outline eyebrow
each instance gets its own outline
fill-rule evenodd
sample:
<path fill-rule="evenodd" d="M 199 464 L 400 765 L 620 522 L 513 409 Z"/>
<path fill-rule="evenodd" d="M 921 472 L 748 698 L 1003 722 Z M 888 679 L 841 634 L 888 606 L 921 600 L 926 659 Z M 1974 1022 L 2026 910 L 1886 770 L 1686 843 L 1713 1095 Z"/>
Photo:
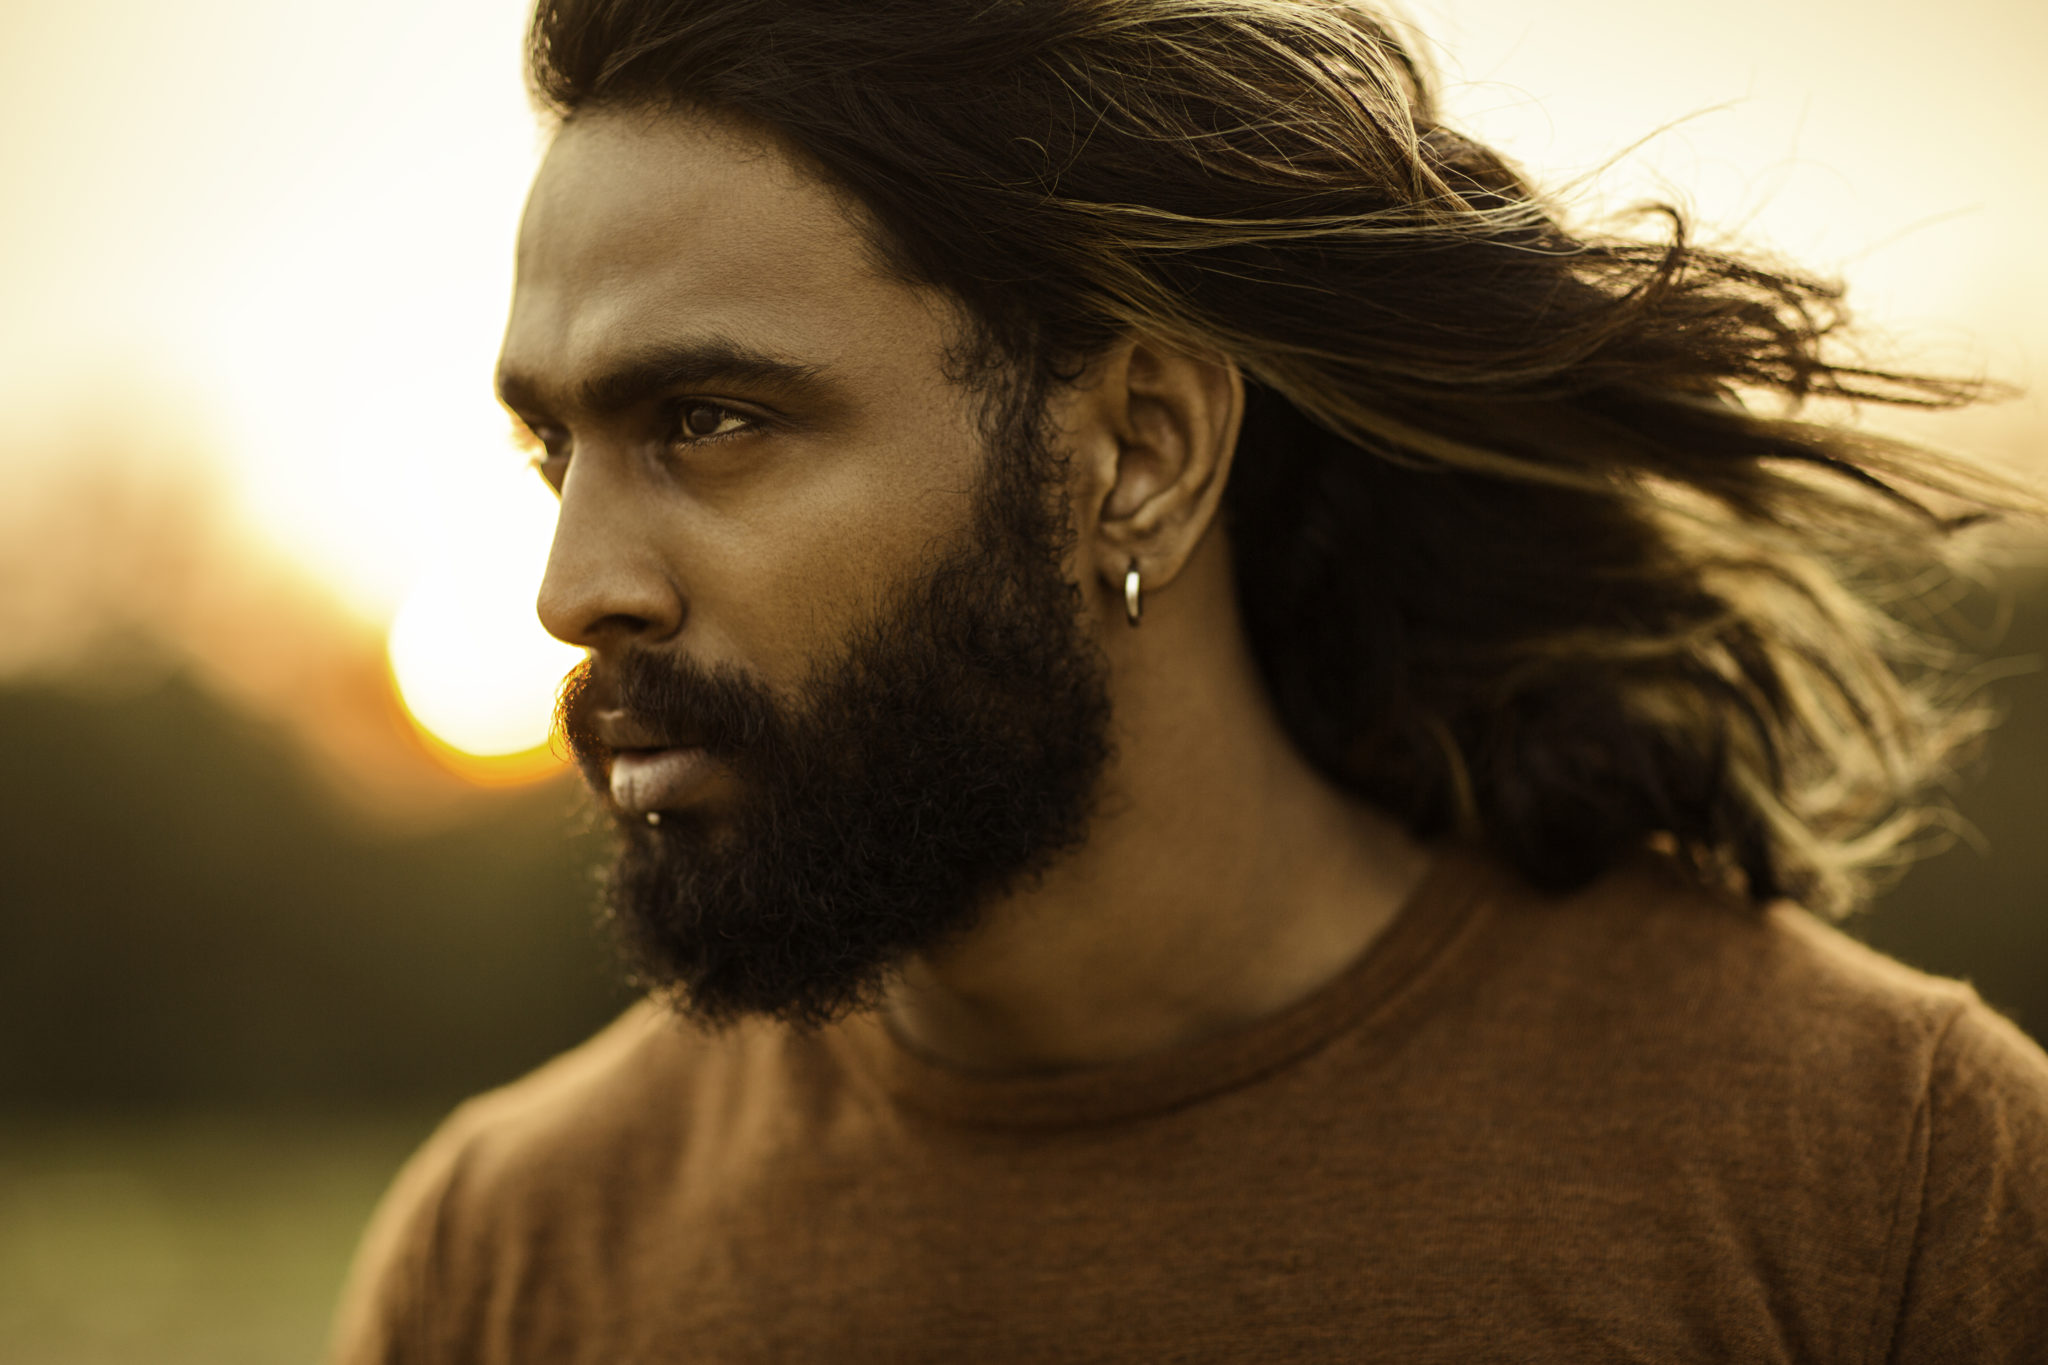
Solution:
<path fill-rule="evenodd" d="M 675 389 L 706 385 L 732 384 L 772 387 L 802 395 L 818 391 L 824 366 L 792 360 L 721 336 L 648 345 L 620 355 L 601 372 L 577 384 L 572 399 L 575 409 L 597 416 L 611 416 Z M 515 411 L 539 412 L 548 408 L 543 385 L 534 378 L 514 370 L 500 370 L 496 385 L 500 401 Z"/>

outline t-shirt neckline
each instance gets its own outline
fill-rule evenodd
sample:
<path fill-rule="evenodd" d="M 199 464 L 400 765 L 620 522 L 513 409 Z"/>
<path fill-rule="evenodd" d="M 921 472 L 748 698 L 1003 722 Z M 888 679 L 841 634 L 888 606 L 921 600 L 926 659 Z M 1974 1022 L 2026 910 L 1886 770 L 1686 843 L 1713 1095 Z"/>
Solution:
<path fill-rule="evenodd" d="M 1446 956 L 1477 916 L 1486 876 L 1483 860 L 1463 850 L 1443 848 L 1389 925 L 1341 974 L 1294 1004 L 1244 1028 L 1160 1053 L 1097 1067 L 1044 1075 L 1004 1076 L 960 1072 L 924 1058 L 899 1044 L 875 1011 L 854 1016 L 828 1030 L 835 1049 L 888 1100 L 929 1117 L 974 1126 L 1044 1128 L 1111 1124 L 1173 1109 L 1252 1083 L 1324 1045 L 1337 1034 L 1397 1007 Z"/>

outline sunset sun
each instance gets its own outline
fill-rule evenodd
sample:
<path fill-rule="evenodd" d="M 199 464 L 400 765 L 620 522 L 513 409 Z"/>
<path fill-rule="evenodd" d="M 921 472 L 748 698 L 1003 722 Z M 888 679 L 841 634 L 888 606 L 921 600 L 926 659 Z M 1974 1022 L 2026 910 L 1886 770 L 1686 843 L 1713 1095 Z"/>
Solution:
<path fill-rule="evenodd" d="M 581 651 L 547 637 L 534 615 L 534 599 L 544 567 L 554 507 L 536 479 L 510 476 L 494 479 L 479 493 L 452 544 L 423 573 L 393 619 L 388 636 L 389 665 L 399 694 L 412 721 L 465 770 L 488 777 L 464 757 L 500 770 L 504 777 L 555 770 L 559 765 L 546 751 L 555 693 L 565 673 L 583 657 Z"/>

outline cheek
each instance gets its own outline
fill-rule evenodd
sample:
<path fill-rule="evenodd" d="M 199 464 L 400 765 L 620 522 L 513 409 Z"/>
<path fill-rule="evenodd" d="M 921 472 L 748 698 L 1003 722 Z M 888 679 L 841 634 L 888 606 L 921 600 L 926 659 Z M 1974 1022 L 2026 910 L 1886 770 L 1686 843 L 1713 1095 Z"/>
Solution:
<path fill-rule="evenodd" d="M 898 439 L 814 454 L 793 445 L 786 466 L 792 471 L 726 518 L 704 579 L 706 626 L 721 623 L 735 652 L 772 685 L 793 686 L 819 661 L 837 655 L 855 624 L 872 617 L 902 586 L 917 581 L 970 523 L 979 454 L 972 446 L 932 441 L 929 434 L 905 433 Z"/>

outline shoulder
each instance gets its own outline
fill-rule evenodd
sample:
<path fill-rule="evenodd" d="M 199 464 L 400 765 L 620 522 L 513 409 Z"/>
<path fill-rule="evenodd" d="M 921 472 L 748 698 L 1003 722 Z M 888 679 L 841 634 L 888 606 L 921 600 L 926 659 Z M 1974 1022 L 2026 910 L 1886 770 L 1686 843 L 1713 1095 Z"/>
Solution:
<path fill-rule="evenodd" d="M 579 1261 L 603 1256 L 606 1240 L 628 1226 L 642 1200 L 673 1176 L 702 1124 L 728 1111 L 718 1100 L 778 1042 L 768 1029 L 743 1026 L 718 1035 L 696 1031 L 654 1002 L 641 1002 L 593 1038 L 507 1086 L 475 1097 L 456 1109 L 404 1166 L 382 1201 L 358 1250 L 336 1329 L 333 1359 L 340 1363 L 464 1359 L 489 1311 L 487 1296 L 514 1291 L 522 1279 L 540 1273 L 575 1276 Z M 545 1248 L 549 1266 L 532 1265 L 537 1248 Z"/>
<path fill-rule="evenodd" d="M 1524 1009 L 1546 1013 L 1553 1040 L 1615 1043 L 1621 1038 L 1682 1054 L 1702 1065 L 1767 1063 L 1771 1071 L 1814 1072 L 1844 1083 L 1879 1073 L 1897 1095 L 1925 1093 L 1942 1038 L 1958 1026 L 2010 1032 L 2016 1067 L 2039 1057 L 2039 1051 L 1985 1006 L 1967 984 L 1918 971 L 1869 948 L 1799 907 L 1785 903 L 1759 908 L 1707 891 L 1662 859 L 1643 859 L 1570 896 L 1544 896 L 1500 882 L 1487 947 L 1497 972 L 1516 983 Z"/>
<path fill-rule="evenodd" d="M 636 1153 L 670 1148 L 703 1110 L 703 1095 L 728 1085 L 759 1048 L 761 1030 L 744 1026 L 719 1034 L 700 1031 L 652 1000 L 642 1000 L 593 1037 L 514 1082 L 468 1100 L 449 1116 L 413 1161 L 415 1165 L 444 1171 L 463 1188 L 495 1193 L 509 1186 L 545 1185 L 564 1164 L 610 1172 L 634 1161 Z"/>
<path fill-rule="evenodd" d="M 1503 1064 L 1533 1078 L 1543 1092 L 1608 1124 L 1601 1160 L 1660 1164 L 1679 1177 L 1695 1214 L 1716 1210 L 1743 1247 L 1783 1242 L 1787 1266 L 1835 1266 L 1845 1281 L 1866 1284 L 1871 1357 L 1901 1361 L 2048 1360 L 2048 1054 L 1962 982 L 1931 976 L 1891 960 L 1793 905 L 1755 909 L 1706 893 L 1664 864 L 1640 864 L 1573 895 L 1545 898 L 1502 881 L 1480 952 L 1500 1001 L 1490 1016 L 1515 1056 Z"/>
<path fill-rule="evenodd" d="M 2004 1018 L 1979 1005 L 1957 1010 L 1934 1048 L 1924 1106 L 1919 1117 L 1915 1161 L 1902 1192 L 1899 1278 L 1902 1303 L 1896 1318 L 1893 1360 L 2048 1361 L 2048 1058 Z"/>
<path fill-rule="evenodd" d="M 1889 959 L 1795 906 L 1754 907 L 1704 891 L 1667 863 L 1644 861 L 1571 895 L 1545 897 L 1498 877 L 1481 931 L 1467 941 L 1474 961 L 1454 1006 L 1497 1081 L 1555 1114 L 1597 1116 L 1669 1165 L 1725 1182 L 1744 1199 L 1774 1199 L 1829 1223 L 1848 1200 L 1873 1211 L 1897 1203 L 1924 1158 L 1929 1118 L 1947 1114 L 1957 1133 L 1948 1162 L 1972 1141 L 1962 1130 L 1974 1126 L 1980 1154 L 1987 1153 L 2007 1110 L 2048 1107 L 2048 1057 L 1964 983 L 1932 976 Z"/>

